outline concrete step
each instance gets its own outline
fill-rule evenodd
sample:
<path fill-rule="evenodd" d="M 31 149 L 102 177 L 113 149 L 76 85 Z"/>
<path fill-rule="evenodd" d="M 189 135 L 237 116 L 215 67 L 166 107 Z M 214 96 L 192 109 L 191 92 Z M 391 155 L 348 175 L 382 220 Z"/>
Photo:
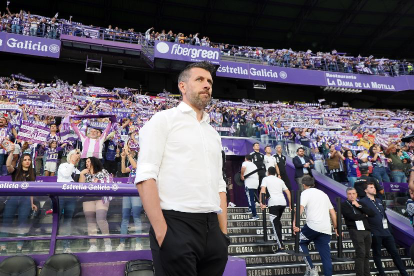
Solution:
<path fill-rule="evenodd" d="M 264 241 L 263 240 L 263 234 L 251 234 L 249 235 L 229 235 L 232 244 L 255 243 Z M 283 243 L 289 242 L 294 240 L 294 236 L 290 235 L 292 234 L 287 234 L 283 235 L 282 233 L 282 237 Z M 268 240 L 271 241 L 276 242 L 275 235 L 271 234 L 267 236 Z M 350 240 L 350 238 L 349 233 L 344 233 L 343 241 L 344 240 Z M 337 240 L 336 234 L 332 234 L 332 240 Z"/>
<path fill-rule="evenodd" d="M 302 258 L 294 255 L 290 255 L 286 253 L 274 253 L 272 254 L 245 255 L 237 255 L 237 257 L 245 259 L 247 266 L 251 266 L 271 264 L 290 263 L 295 263 L 302 262 Z M 353 250 L 347 249 L 343 251 L 343 257 L 351 259 L 355 257 L 355 251 Z M 310 256 L 313 261 L 322 261 L 318 252 L 314 252 L 310 251 Z M 384 248 L 381 252 L 384 258 L 390 258 L 389 254 Z M 337 251 L 332 249 L 331 254 L 332 257 L 337 257 Z M 400 256 L 405 256 L 405 249 L 399 249 Z M 372 258 L 372 250 L 370 254 Z"/>
<path fill-rule="evenodd" d="M 264 244 L 255 243 L 235 244 L 230 244 L 228 251 L 230 255 L 251 254 L 249 255 L 262 254 L 269 254 L 273 253 L 279 249 L 275 242 L 271 242 Z M 352 241 L 347 240 L 342 243 L 344 250 L 350 249 L 354 249 Z M 285 241 L 284 245 L 286 250 L 294 250 L 294 241 Z M 337 241 L 331 241 L 330 244 L 331 250 L 337 250 Z M 314 243 L 310 243 L 308 247 L 309 251 L 316 252 L 316 249 Z M 405 251 L 404 253 L 401 255 L 405 255 Z"/>
<path fill-rule="evenodd" d="M 260 275 L 304 275 L 306 269 L 306 265 L 303 261 L 302 263 L 290 264 L 276 264 L 272 265 L 252 266 L 247 267 L 247 276 Z M 355 271 L 355 264 L 352 260 L 347 262 L 333 262 L 333 271 L 336 273 L 351 273 Z M 391 258 L 390 259 L 382 260 L 383 266 L 388 270 L 392 269 L 394 272 L 395 266 Z M 413 272 L 414 272 L 414 265 L 410 258 L 403 258 L 403 263 L 405 264 L 406 268 Z M 321 262 L 315 262 L 314 265 L 317 269 L 320 274 L 323 275 L 323 267 Z M 375 265 L 373 261 L 370 261 L 371 271 L 376 271 Z"/>

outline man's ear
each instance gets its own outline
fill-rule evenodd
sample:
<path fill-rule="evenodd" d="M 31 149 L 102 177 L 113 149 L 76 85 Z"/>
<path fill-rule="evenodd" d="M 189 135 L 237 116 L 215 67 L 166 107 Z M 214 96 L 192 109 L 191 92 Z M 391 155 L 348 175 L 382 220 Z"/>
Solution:
<path fill-rule="evenodd" d="M 181 81 L 178 85 L 180 91 L 182 95 L 184 95 L 186 91 L 186 83 L 182 81 L 182 83 Z"/>

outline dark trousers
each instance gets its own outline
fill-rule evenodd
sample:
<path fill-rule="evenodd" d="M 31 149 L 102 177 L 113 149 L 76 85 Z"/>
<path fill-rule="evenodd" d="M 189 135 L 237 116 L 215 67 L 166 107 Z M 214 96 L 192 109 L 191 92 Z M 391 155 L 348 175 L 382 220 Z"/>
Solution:
<path fill-rule="evenodd" d="M 281 179 L 282 179 L 289 190 L 290 191 L 292 191 L 292 187 L 288 176 L 286 172 L 287 171 L 282 171 L 280 172 L 281 174 Z"/>
<path fill-rule="evenodd" d="M 270 206 L 269 209 L 269 217 L 272 224 L 277 244 L 278 244 L 279 248 L 284 249 L 283 247 L 282 236 L 282 229 L 281 218 L 286 207 L 287 206 Z"/>
<path fill-rule="evenodd" d="M 257 214 L 255 203 L 255 197 L 257 197 L 257 195 L 256 195 L 258 190 L 256 189 L 249 189 L 249 188 L 245 186 L 245 190 L 248 203 L 249 206 L 251 210 L 253 218 L 257 216 Z"/>
<path fill-rule="evenodd" d="M 356 276 L 370 276 L 370 265 L 369 263 L 371 243 L 372 242 L 371 233 L 370 231 L 364 230 L 363 231 L 354 229 L 349 229 L 349 234 L 356 252 L 355 261 L 355 268 Z"/>
<path fill-rule="evenodd" d="M 228 255 L 228 243 L 227 239 L 220 229 L 217 214 L 215 213 L 185 213 L 174 211 L 164 211 L 163 212 L 167 225 L 167 232 L 161 247 L 158 245 L 153 228 L 151 227 L 149 232 L 150 238 L 150 244 L 155 271 L 155 276 L 218 276 L 223 274 L 227 263 Z"/>
<path fill-rule="evenodd" d="M 388 236 L 378 236 L 372 235 L 372 244 L 373 256 L 374 262 L 379 272 L 379 275 L 385 275 L 384 269 L 381 260 L 381 246 L 383 245 L 391 256 L 394 263 L 400 272 L 402 276 L 408 276 L 406 269 L 398 253 L 398 251 L 395 245 L 395 241 L 392 235 Z"/>
<path fill-rule="evenodd" d="M 299 244 L 300 246 L 300 251 L 309 254 L 308 244 L 313 241 L 317 250 L 319 253 L 322 261 L 324 274 L 326 276 L 331 276 L 333 271 L 331 255 L 330 251 L 330 247 L 331 235 L 324 234 L 313 230 L 306 225 L 301 229 L 300 240 Z M 310 269 L 314 267 L 310 256 L 304 257 L 307 267 Z"/>

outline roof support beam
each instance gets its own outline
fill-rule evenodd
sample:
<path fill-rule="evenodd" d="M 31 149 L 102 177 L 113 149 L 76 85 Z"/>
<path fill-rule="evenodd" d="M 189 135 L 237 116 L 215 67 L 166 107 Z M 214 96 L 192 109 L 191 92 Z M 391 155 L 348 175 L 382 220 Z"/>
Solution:
<path fill-rule="evenodd" d="M 330 38 L 331 38 L 328 44 L 328 48 L 331 48 L 332 46 L 335 42 L 342 34 L 348 26 L 350 26 L 355 17 L 361 10 L 366 4 L 368 0 L 360 0 L 358 1 L 354 1 L 342 17 L 339 22 L 340 22 L 334 30 L 329 37 Z"/>

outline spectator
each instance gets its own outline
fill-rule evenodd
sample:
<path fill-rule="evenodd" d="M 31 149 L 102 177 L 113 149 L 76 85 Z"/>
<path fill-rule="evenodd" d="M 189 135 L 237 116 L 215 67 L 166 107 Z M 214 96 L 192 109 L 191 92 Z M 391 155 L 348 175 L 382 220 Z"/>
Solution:
<path fill-rule="evenodd" d="M 348 182 L 349 187 L 354 187 L 355 181 L 356 183 L 357 178 L 361 176 L 361 172 L 359 170 L 359 164 L 357 158 L 355 158 L 351 150 L 346 150 L 343 156 L 345 157 L 344 161 L 344 165 L 346 169 L 347 176 Z"/>
<path fill-rule="evenodd" d="M 325 160 L 324 155 L 320 153 L 318 148 L 314 148 L 312 149 L 313 153 L 311 154 L 311 158 L 314 162 L 314 164 L 315 170 L 322 174 L 326 175 Z"/>
<path fill-rule="evenodd" d="M 334 180 L 340 182 L 341 180 L 341 174 L 339 173 L 343 172 L 343 166 L 342 161 L 342 160 L 346 159 L 344 157 L 340 151 L 340 147 L 335 146 L 335 144 L 333 144 L 329 146 L 330 152 L 328 153 L 328 157 L 327 162 L 329 174 L 331 175 Z"/>
<path fill-rule="evenodd" d="M 141 233 L 142 226 L 141 225 L 141 213 L 143 209 L 142 204 L 140 197 L 128 197 L 124 196 L 122 200 L 122 215 L 121 230 L 121 234 L 126 235 L 128 232 L 128 228 L 131 212 L 134 220 L 135 232 L 137 234 Z M 137 164 L 134 158 L 135 156 L 130 149 L 126 146 L 121 154 L 121 159 L 122 173 L 129 173 L 128 183 L 133 184 L 136 174 L 136 170 Z M 121 238 L 119 246 L 117 247 L 117 251 L 125 251 L 125 238 Z M 135 250 L 142 250 L 142 246 L 140 238 L 136 238 Z M 131 165 L 126 168 L 125 161 L 126 158 L 128 158 Z"/>
<path fill-rule="evenodd" d="M 369 148 L 369 153 L 368 160 L 372 163 L 373 169 L 372 176 L 376 178 L 377 178 L 381 185 L 384 182 L 390 182 L 390 180 L 386 170 L 387 163 L 387 159 L 385 157 L 383 153 L 378 145 L 374 145 Z"/>
<path fill-rule="evenodd" d="M 59 234 L 63 236 L 72 234 L 72 219 L 76 208 L 77 198 L 69 197 L 65 197 L 61 196 L 59 199 L 59 213 L 64 222 L 60 226 L 59 230 Z M 57 178 L 57 182 L 78 182 L 80 173 L 75 167 L 78 163 L 80 159 L 80 152 L 77 150 L 73 150 L 69 152 L 67 159 L 69 161 L 60 165 L 58 169 Z M 63 240 L 63 253 L 71 253 L 70 240 Z"/>
<path fill-rule="evenodd" d="M 302 180 L 305 176 L 310 176 L 312 175 L 311 170 L 314 166 L 314 162 L 308 157 L 304 154 L 305 152 L 303 148 L 298 148 L 296 152 L 297 152 L 297 156 L 296 156 L 292 159 L 295 169 L 295 179 L 297 184 L 300 191 L 303 191 Z"/>
<path fill-rule="evenodd" d="M 390 167 L 391 171 L 391 175 L 393 182 L 402 183 L 406 183 L 407 179 L 403 170 L 404 170 L 404 166 L 400 157 L 402 153 L 397 147 L 394 143 L 387 148 L 385 156 L 388 158 L 388 163 Z"/>
<path fill-rule="evenodd" d="M 98 224 L 102 234 L 109 235 L 109 227 L 107 219 L 107 214 L 109 207 L 111 198 L 105 197 L 83 197 L 83 210 L 87 223 L 88 235 L 97 235 L 97 229 L 96 224 Z M 80 174 L 79 182 L 84 183 L 112 183 L 109 173 L 103 168 L 102 164 L 97 157 L 89 157 L 86 161 L 86 167 Z M 98 250 L 96 239 L 90 239 L 90 247 L 88 252 L 97 252 Z M 111 239 L 104 239 L 105 243 L 105 251 L 108 252 L 112 251 Z"/>
<path fill-rule="evenodd" d="M 9 233 L 13 233 L 12 223 L 17 210 L 18 212 L 18 220 L 17 235 L 22 236 L 29 232 L 28 220 L 31 211 L 37 211 L 38 207 L 34 203 L 34 197 L 30 196 L 13 196 L 8 199 L 4 208 L 3 215 L 2 232 L 2 237 L 6 237 Z M 12 166 L 14 146 L 10 147 L 9 155 L 6 161 L 7 171 L 11 174 L 13 182 L 32 181 L 36 181 L 36 176 L 32 164 L 32 157 L 26 153 L 22 155 L 18 164 L 17 167 Z M 0 244 L 0 250 L 2 255 L 7 254 L 6 244 L 4 242 Z M 23 241 L 19 241 L 18 240 L 16 254 L 22 253 Z"/>

